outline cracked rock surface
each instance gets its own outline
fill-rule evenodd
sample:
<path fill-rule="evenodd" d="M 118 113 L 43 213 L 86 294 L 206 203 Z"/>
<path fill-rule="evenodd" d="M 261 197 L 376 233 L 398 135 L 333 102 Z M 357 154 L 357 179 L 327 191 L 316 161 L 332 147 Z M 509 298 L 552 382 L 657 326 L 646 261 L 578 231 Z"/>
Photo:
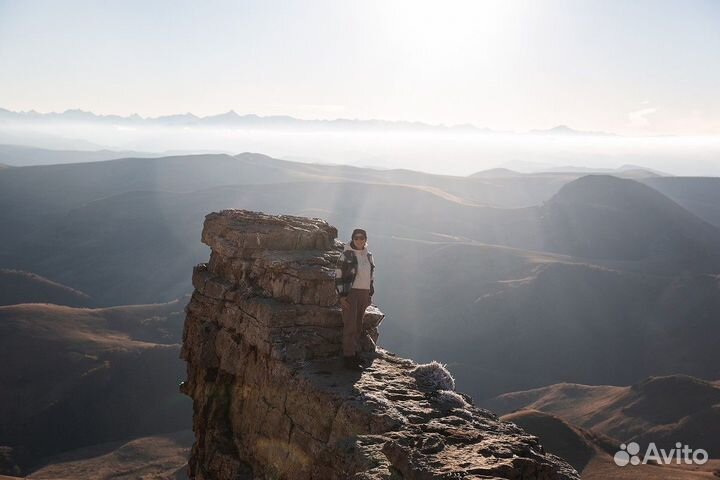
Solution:
<path fill-rule="evenodd" d="M 544 451 L 536 438 L 486 410 L 475 407 L 468 396 L 425 383 L 414 371 L 418 364 L 376 346 L 378 328 L 384 316 L 374 305 L 368 308 L 364 322 L 363 355 L 369 366 L 360 372 L 343 369 L 341 355 L 342 319 L 333 279 L 335 261 L 342 250 L 335 228 L 319 219 L 237 210 L 225 210 L 207 215 L 201 240 L 212 248 L 209 262 L 195 266 L 193 273 L 194 292 L 186 310 L 181 356 L 187 363 L 187 378 L 180 390 L 193 399 L 195 440 L 188 466 L 188 476 L 199 480 L 268 479 L 575 479 L 580 476 L 563 460 Z"/>

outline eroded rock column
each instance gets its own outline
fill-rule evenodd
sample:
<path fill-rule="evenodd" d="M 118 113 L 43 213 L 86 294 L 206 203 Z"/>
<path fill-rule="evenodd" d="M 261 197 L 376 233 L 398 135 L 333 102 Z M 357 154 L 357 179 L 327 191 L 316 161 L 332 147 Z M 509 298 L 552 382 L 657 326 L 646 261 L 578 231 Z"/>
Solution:
<path fill-rule="evenodd" d="M 209 262 L 193 268 L 194 292 L 186 310 L 181 357 L 187 361 L 187 378 L 180 390 L 194 399 L 193 429 L 196 437 L 189 462 L 189 476 L 199 480 L 262 479 L 434 479 L 449 478 L 576 479 L 578 474 L 563 460 L 544 452 L 537 439 L 513 424 L 500 421 L 493 413 L 474 407 L 469 396 L 456 393 L 448 372 L 435 366 L 421 366 L 375 346 L 383 314 L 373 306 L 366 311 L 364 348 L 373 363 L 361 373 L 341 368 L 342 319 L 333 279 L 336 260 L 342 250 L 336 229 L 322 220 L 291 216 L 276 216 L 242 210 L 226 210 L 207 215 L 201 240 L 212 248 Z"/>
<path fill-rule="evenodd" d="M 311 359 L 339 357 L 342 350 L 342 314 L 337 302 L 333 273 L 342 244 L 336 240 L 338 230 L 321 220 L 290 216 L 274 216 L 243 210 L 225 210 L 207 215 L 202 233 L 202 241 L 212 249 L 209 262 L 197 265 L 193 271 L 194 292 L 186 310 L 181 357 L 188 362 L 188 378 L 181 389 L 195 400 L 194 428 L 198 439 L 194 447 L 190 467 L 196 478 L 211 478 L 245 468 L 238 460 L 238 451 L 252 463 L 265 461 L 272 463 L 288 453 L 287 447 L 277 446 L 273 442 L 302 441 L 298 432 L 291 438 L 292 419 L 285 414 L 292 372 Z M 373 352 L 378 335 L 378 326 L 384 315 L 372 305 L 366 312 L 364 351 Z"/>

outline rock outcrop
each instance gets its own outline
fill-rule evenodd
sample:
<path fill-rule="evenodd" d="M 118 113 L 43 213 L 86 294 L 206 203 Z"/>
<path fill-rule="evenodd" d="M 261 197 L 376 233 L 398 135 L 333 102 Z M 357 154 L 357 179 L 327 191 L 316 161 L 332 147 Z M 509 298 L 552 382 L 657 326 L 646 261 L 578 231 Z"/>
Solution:
<path fill-rule="evenodd" d="M 186 310 L 181 357 L 187 361 L 187 378 L 180 390 L 193 399 L 195 440 L 188 466 L 188 476 L 199 480 L 262 479 L 575 479 L 580 477 L 566 462 L 544 451 L 537 439 L 512 423 L 502 422 L 493 413 L 473 406 L 470 397 L 455 392 L 451 375 L 439 364 L 419 365 L 374 345 L 383 315 L 374 305 L 366 313 L 364 351 L 370 366 L 361 372 L 343 369 L 341 359 L 342 318 L 334 287 L 334 266 L 343 244 L 336 240 L 337 230 L 322 220 L 284 215 L 276 216 L 242 210 L 226 210 L 207 215 L 201 239 L 212 249 L 209 262 L 195 266 L 193 276 L 194 292 Z"/>

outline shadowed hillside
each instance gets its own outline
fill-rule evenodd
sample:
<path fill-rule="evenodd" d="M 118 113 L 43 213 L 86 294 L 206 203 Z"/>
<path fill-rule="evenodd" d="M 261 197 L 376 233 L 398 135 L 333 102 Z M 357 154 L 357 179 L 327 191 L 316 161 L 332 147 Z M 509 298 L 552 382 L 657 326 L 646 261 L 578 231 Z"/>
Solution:
<path fill-rule="evenodd" d="M 580 473 L 595 455 L 613 455 L 618 448 L 614 440 L 601 435 L 595 434 L 581 428 L 572 426 L 562 419 L 554 415 L 530 409 L 526 409 L 501 416 L 504 421 L 513 422 L 529 432 L 544 439 L 546 448 L 551 452 L 565 459 Z"/>
<path fill-rule="evenodd" d="M 72 306 L 89 306 L 93 300 L 86 294 L 30 272 L 6 269 L 0 269 L 0 305 L 9 305 L 21 303 L 51 303 Z"/>
<path fill-rule="evenodd" d="M 642 182 L 667 196 L 705 220 L 720 227 L 720 178 L 716 177 L 669 177 L 665 178 L 646 178 Z"/>
<path fill-rule="evenodd" d="M 385 278 L 393 287 L 393 293 L 382 298 L 384 308 L 399 312 L 398 324 L 384 332 L 387 343 L 424 360 L 441 357 L 451 364 L 459 380 L 475 398 L 486 398 L 503 392 L 567 381 L 590 383 L 629 384 L 653 374 L 671 374 L 680 371 L 706 378 L 718 378 L 720 362 L 714 340 L 720 332 L 714 319 L 720 314 L 717 277 L 710 275 L 651 275 L 602 267 L 561 256 L 486 245 L 436 244 L 408 240 L 383 252 L 393 258 L 404 257 L 411 266 L 404 272 L 388 272 Z"/>
<path fill-rule="evenodd" d="M 192 432 L 187 430 L 165 434 L 161 434 L 124 441 L 110 442 L 62 453 L 47 459 L 47 464 L 35 470 L 26 477 L 30 479 L 46 479 L 101 480 L 131 480 L 141 478 L 145 480 L 184 480 L 188 478 L 185 472 L 190 448 L 192 444 Z"/>
<path fill-rule="evenodd" d="M 204 250 L 191 242 L 198 235 L 201 212 L 234 206 L 274 213 L 282 212 L 320 216 L 337 222 L 341 228 L 352 228 L 352 222 L 363 222 L 384 238 L 401 237 L 437 241 L 474 241 L 534 250 L 549 249 L 560 253 L 585 256 L 609 262 L 643 259 L 640 265 L 620 265 L 624 269 L 664 271 L 708 269 L 715 264 L 713 247 L 698 249 L 716 237 L 717 232 L 661 195 L 643 195 L 653 191 L 636 182 L 598 175 L 594 195 L 615 206 L 608 213 L 603 206 L 601 218 L 594 218 L 594 207 L 573 201 L 573 191 L 584 191 L 584 179 L 572 183 L 543 207 L 510 208 L 482 207 L 440 188 L 406 184 L 347 182 L 325 178 L 319 182 L 319 167 L 281 161 L 245 153 L 237 158 L 225 155 L 121 160 L 84 164 L 18 168 L 22 175 L 0 175 L 0 205 L 8 206 L 0 214 L 4 223 L 15 227 L 2 232 L 5 247 L 0 259 L 6 266 L 35 272 L 91 295 L 102 305 L 166 301 L 188 292 L 189 286 L 180 274 L 181 267 L 201 260 Z M 52 178 L 54 186 L 36 198 L 27 196 L 23 182 L 31 178 L 41 184 Z M 635 231 L 647 210 L 656 212 L 648 234 Z M 641 210 L 629 217 L 624 206 L 638 196 L 636 190 L 641 191 Z M 141 264 L 158 273 L 151 279 L 140 278 Z M 619 181 L 628 195 L 621 197 L 612 189 Z M 274 183 L 234 186 L 227 183 L 250 183 L 263 181 Z M 76 186 L 86 168 L 90 178 Z M 200 168 L 216 173 L 201 175 Z M 600 234 L 595 224 L 606 225 Z M 661 229 L 668 224 L 668 233 Z"/>
<path fill-rule="evenodd" d="M 0 384 L 4 387 L 0 400 L 0 445 L 13 447 L 13 461 L 23 468 L 30 467 L 44 457 L 59 452 L 93 444 L 159 432 L 174 431 L 189 427 L 190 406 L 176 390 L 182 375 L 182 363 L 178 359 L 183 311 L 179 301 L 169 304 L 91 309 L 81 309 L 49 304 L 23 304 L 0 307 Z"/>
<path fill-rule="evenodd" d="M 623 480 L 696 480 L 717 478 L 720 465 L 718 460 L 711 460 L 704 465 L 671 464 L 667 465 L 642 464 L 635 466 L 618 467 L 613 460 L 613 456 L 622 442 L 599 433 L 574 426 L 557 416 L 531 409 L 524 409 L 500 417 L 505 421 L 513 422 L 540 438 L 548 450 L 567 459 L 580 473 L 583 479 L 600 480 L 612 479 Z"/>
<path fill-rule="evenodd" d="M 720 387 L 715 383 L 684 375 L 674 375 L 661 377 L 651 377 L 627 387 L 577 385 L 573 384 L 559 384 L 527 391 L 503 394 L 485 403 L 487 407 L 501 413 L 517 410 L 537 410 L 560 417 L 570 424 L 617 439 L 618 443 L 634 441 L 644 445 L 654 441 L 660 448 L 672 448 L 677 441 L 707 450 L 711 458 L 718 458 L 720 454 Z"/>
<path fill-rule="evenodd" d="M 192 289 L 184 272 L 207 256 L 207 249 L 196 241 L 206 212 L 231 207 L 325 218 L 347 233 L 360 224 L 367 229 L 380 269 L 377 298 L 397 320 L 385 327 L 383 340 L 388 347 L 422 360 L 440 356 L 456 364 L 458 377 L 477 398 L 564 381 L 627 384 L 653 374 L 683 373 L 717 379 L 717 355 L 711 341 L 719 308 L 715 273 L 702 273 L 714 268 L 716 229 L 639 182 L 604 175 L 586 176 L 568 184 L 543 206 L 517 208 L 481 207 L 469 199 L 434 186 L 389 183 L 389 179 L 429 183 L 436 175 L 302 164 L 251 154 L 205 155 L 151 159 L 128 159 L 85 164 L 14 168 L 23 174 L 0 178 L 12 190 L 0 189 L 0 203 L 17 207 L 0 209 L 5 222 L 28 226 L 3 231 L 5 248 L 0 260 L 8 266 L 32 271 L 91 295 L 101 306 L 173 300 Z M 54 178 L 54 186 L 33 200 L 26 182 Z M 374 182 L 338 180 L 351 174 Z M 517 353 L 502 362 L 498 360 L 508 348 Z M 489 180 L 499 188 L 508 187 L 500 179 Z M 461 181 L 459 177 L 440 177 L 437 181 Z M 228 182 L 271 182 L 231 186 Z M 649 233 L 636 227 L 645 223 Z"/>
<path fill-rule="evenodd" d="M 695 269 L 703 267 L 710 271 L 719 271 L 718 246 L 720 242 L 720 230 L 700 219 L 655 190 L 636 181 L 601 175 L 588 175 L 565 185 L 541 208 L 547 249 L 580 257 L 622 260 L 642 260 L 651 257 L 660 258 L 665 262 L 674 262 L 677 268 Z"/>

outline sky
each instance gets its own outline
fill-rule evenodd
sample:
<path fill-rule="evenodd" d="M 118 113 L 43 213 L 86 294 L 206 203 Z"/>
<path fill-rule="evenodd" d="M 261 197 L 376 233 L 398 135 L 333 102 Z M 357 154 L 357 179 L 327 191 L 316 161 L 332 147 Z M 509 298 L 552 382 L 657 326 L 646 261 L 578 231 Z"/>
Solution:
<path fill-rule="evenodd" d="M 579 130 L 612 132 L 624 135 L 720 135 L 720 2 L 695 0 L 509 1 L 334 0 L 282 1 L 65 1 L 0 0 L 0 108 L 47 112 L 78 108 L 101 114 L 155 116 L 188 112 L 203 116 L 234 110 L 240 114 L 287 115 L 307 119 L 343 118 L 401 120 L 450 125 L 469 123 L 494 130 L 520 132 L 566 125 Z"/>

